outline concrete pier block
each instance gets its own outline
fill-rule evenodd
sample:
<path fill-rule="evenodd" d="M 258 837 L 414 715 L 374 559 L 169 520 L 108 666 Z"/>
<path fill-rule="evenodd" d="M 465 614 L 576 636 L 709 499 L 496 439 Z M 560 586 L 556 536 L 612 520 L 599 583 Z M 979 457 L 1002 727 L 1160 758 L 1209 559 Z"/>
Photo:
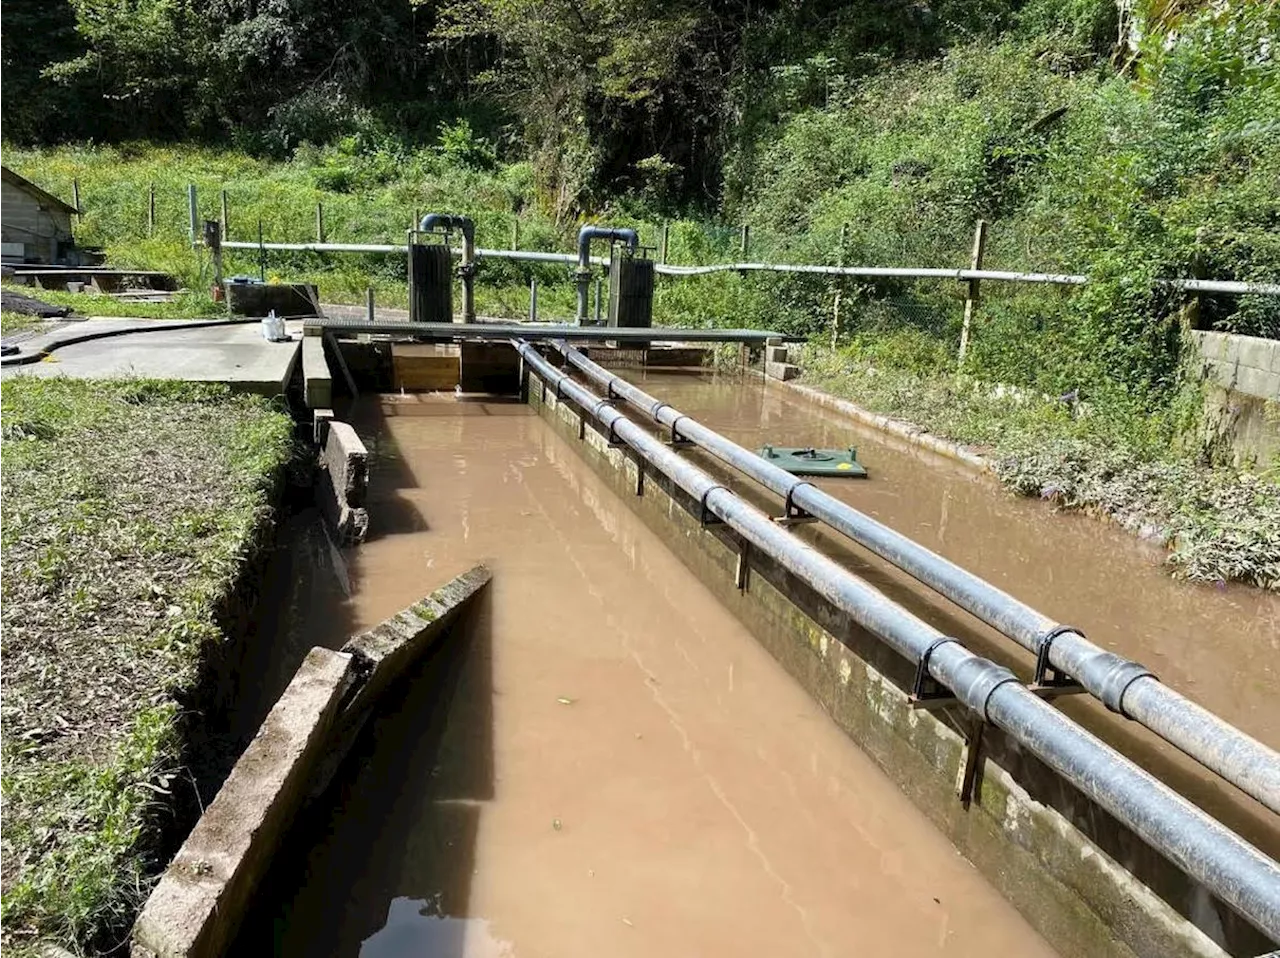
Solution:
<path fill-rule="evenodd" d="M 765 362 L 765 374 L 771 378 L 783 381 L 787 381 L 793 379 L 798 378 L 802 370 L 798 365 L 788 363 L 772 362 Z"/>
<path fill-rule="evenodd" d="M 354 677 L 353 656 L 315 647 L 306 658 L 211 804 L 192 831 L 147 902 L 133 930 L 132 954 L 162 958 L 212 958 L 223 955 L 297 808 L 306 796 L 312 772 L 325 751 L 332 722 Z"/>
<path fill-rule="evenodd" d="M 332 407 L 332 374 L 325 354 L 323 338 L 304 336 L 302 340 L 301 353 L 304 394 L 304 400 L 307 406 L 313 409 Z"/>
<path fill-rule="evenodd" d="M 317 504 L 342 545 L 359 544 L 367 534 L 368 516 L 364 506 L 367 493 L 367 450 L 352 427 L 345 423 L 331 420 L 321 451 L 315 490 Z"/>

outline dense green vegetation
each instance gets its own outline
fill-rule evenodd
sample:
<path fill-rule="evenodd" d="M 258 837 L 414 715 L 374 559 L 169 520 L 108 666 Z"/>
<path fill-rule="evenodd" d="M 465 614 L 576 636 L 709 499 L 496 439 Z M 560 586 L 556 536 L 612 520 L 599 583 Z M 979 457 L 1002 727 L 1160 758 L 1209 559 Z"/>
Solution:
<path fill-rule="evenodd" d="M 114 950 L 156 872 L 155 845 L 174 794 L 191 788 L 182 769 L 183 711 L 190 708 L 201 662 L 211 646 L 225 640 L 216 618 L 244 563 L 270 521 L 273 491 L 291 451 L 291 421 L 259 399 L 230 397 L 222 387 L 140 382 L 96 383 L 23 377 L 2 386 L 3 566 L 3 801 L 4 947 L 32 948 L 38 935 L 80 949 Z"/>
<path fill-rule="evenodd" d="M 655 317 L 666 324 L 769 325 L 839 346 L 827 366 L 871 367 L 967 397 L 1001 384 L 1072 401 L 1142 463 L 1164 458 L 1210 466 L 1220 452 L 1196 427 L 1194 386 L 1184 380 L 1183 331 L 1187 318 L 1224 330 L 1280 336 L 1280 298 L 1207 296 L 1198 300 L 1160 285 L 1158 279 L 1192 275 L 1274 281 L 1280 268 L 1280 3 L 1188 0 L 993 0 L 931 3 L 539 3 L 528 0 L 348 4 L 216 3 L 198 17 L 172 0 L 140 0 L 128 17 L 107 0 L 72 0 L 67 16 L 35 17 L 19 2 L 6 7 L 6 79 L 32 95 L 5 98 L 6 162 L 62 194 L 78 178 L 86 210 L 78 234 L 120 263 L 174 271 L 194 290 L 208 289 L 211 265 L 189 249 L 185 184 L 198 185 L 201 216 L 216 219 L 226 190 L 232 239 L 313 239 L 319 203 L 328 240 L 399 242 L 416 214 L 436 209 L 475 217 L 481 246 L 508 246 L 518 223 L 521 248 L 567 250 L 581 217 L 640 227 L 644 243 L 656 248 L 668 223 L 672 263 L 738 260 L 738 226 L 751 225 L 751 260 L 878 265 L 967 266 L 976 220 L 988 221 L 987 267 L 1088 274 L 1086 288 L 984 284 L 964 368 L 956 368 L 963 290 L 955 283 L 735 274 L 660 281 Z M 405 305 L 403 258 L 275 253 L 266 260 L 268 276 L 318 281 L 326 301 L 360 301 L 370 285 L 383 305 Z M 570 316 L 574 294 L 568 268 L 485 262 L 479 271 L 480 312 L 520 317 L 536 278 L 541 316 Z M 231 255 L 228 273 L 256 273 L 256 254 Z M 1067 433 L 1049 416 L 1031 432 L 1053 441 Z M 165 36 L 178 56 L 151 57 L 152 36 Z M 147 190 L 156 186 L 157 227 L 147 231 Z M 36 56 L 12 60 L 25 30 Z M 913 414 L 945 432 L 926 404 Z M 46 145 L 91 134 L 100 142 Z"/>
<path fill-rule="evenodd" d="M 671 263 L 738 261 L 740 226 L 750 225 L 750 260 L 953 267 L 967 265 L 976 221 L 989 223 L 988 267 L 1088 274 L 1085 288 L 984 284 L 965 363 L 956 361 L 964 289 L 953 283 L 728 273 L 660 281 L 655 318 L 671 325 L 762 325 L 809 335 L 809 381 L 988 451 L 1012 490 L 1104 513 L 1171 544 L 1173 562 L 1184 575 L 1280 587 L 1280 462 L 1233 467 L 1198 422 L 1200 398 L 1183 361 L 1185 322 L 1280 337 L 1280 298 L 1176 295 L 1158 280 L 1193 275 L 1276 282 L 1280 272 L 1280 10 L 1278 0 L 814 0 L 810 2 L 659 0 L 5 0 L 2 34 L 4 163 L 63 197 L 78 179 L 84 206 L 76 237 L 119 264 L 174 272 L 192 292 L 154 315 L 189 316 L 210 310 L 211 264 L 187 236 L 186 184 L 197 185 L 201 217 L 216 220 L 226 191 L 231 239 L 312 240 L 321 204 L 327 240 L 399 243 L 420 212 L 469 213 L 483 245 L 565 250 L 582 219 L 636 226 L 652 248 L 669 228 Z M 25 382 L 4 385 L 5 943 L 40 934 L 105 948 L 145 884 L 153 799 L 175 767 L 175 698 L 211 631 L 210 607 L 228 584 L 263 514 L 266 478 L 285 456 L 284 420 L 258 405 L 177 389 Z M 271 253 L 267 277 L 317 281 L 326 301 L 406 303 L 402 257 Z M 570 316 L 574 292 L 568 268 L 487 262 L 480 266 L 477 301 L 482 314 L 523 316 L 536 278 L 541 316 Z M 126 690 L 77 736 L 38 707 L 58 677 Z M 180 478 L 156 493 L 154 468 L 130 486 L 144 447 Z M 113 300 L 49 297 L 101 315 L 125 309 Z M 228 255 L 228 274 L 258 272 L 252 252 Z M 91 667 L 64 675 L 40 663 L 82 657 Z M 85 642 L 88 617 L 112 640 Z M 148 228 L 148 189 L 155 186 L 157 222 Z"/>

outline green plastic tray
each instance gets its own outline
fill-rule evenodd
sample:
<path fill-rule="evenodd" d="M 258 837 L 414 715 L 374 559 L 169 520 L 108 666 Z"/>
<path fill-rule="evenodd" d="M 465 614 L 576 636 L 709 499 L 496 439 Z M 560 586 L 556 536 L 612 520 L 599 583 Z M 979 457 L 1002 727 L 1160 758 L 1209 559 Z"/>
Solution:
<path fill-rule="evenodd" d="M 760 456 L 787 471 L 797 475 L 830 476 L 853 478 L 867 478 L 867 471 L 856 459 L 856 447 L 850 447 L 843 450 L 817 449 L 801 447 L 781 447 L 766 445 L 759 452 Z"/>

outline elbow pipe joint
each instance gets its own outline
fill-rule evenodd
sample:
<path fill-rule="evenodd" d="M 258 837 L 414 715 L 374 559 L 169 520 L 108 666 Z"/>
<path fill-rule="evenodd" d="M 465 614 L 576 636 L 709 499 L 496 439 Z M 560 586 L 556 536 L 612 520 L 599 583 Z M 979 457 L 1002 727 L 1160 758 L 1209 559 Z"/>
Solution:
<path fill-rule="evenodd" d="M 589 250 L 591 241 L 595 239 L 603 239 L 612 242 L 624 242 L 631 253 L 635 253 L 639 247 L 639 237 L 637 231 L 629 228 L 615 228 L 586 225 L 581 228 L 578 235 L 578 259 L 579 271 L 590 269 Z"/>
<path fill-rule="evenodd" d="M 457 229 L 462 233 L 465 243 L 473 249 L 475 240 L 475 229 L 474 222 L 470 217 L 446 214 L 428 213 L 422 217 L 418 228 L 424 232 L 439 230 L 447 231 Z"/>

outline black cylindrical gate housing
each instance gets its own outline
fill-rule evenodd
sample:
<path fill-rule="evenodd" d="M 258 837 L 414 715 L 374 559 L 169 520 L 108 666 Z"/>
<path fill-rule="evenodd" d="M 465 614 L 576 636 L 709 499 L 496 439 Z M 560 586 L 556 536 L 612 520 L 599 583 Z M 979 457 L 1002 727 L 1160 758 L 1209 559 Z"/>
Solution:
<path fill-rule="evenodd" d="M 647 328 L 652 327 L 652 314 L 655 279 L 654 263 L 650 260 L 625 253 L 613 255 L 610 267 L 608 325 L 612 327 Z"/>
<path fill-rule="evenodd" d="M 449 246 L 442 244 L 411 243 L 408 247 L 408 271 L 410 320 L 414 322 L 447 323 L 452 322 L 452 264 Z"/>

